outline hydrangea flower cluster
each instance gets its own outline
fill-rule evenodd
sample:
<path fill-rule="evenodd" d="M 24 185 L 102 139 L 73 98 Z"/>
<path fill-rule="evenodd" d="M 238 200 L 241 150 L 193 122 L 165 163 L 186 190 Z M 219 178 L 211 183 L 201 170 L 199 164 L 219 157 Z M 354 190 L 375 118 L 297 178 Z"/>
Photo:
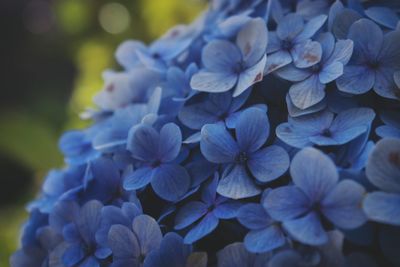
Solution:
<path fill-rule="evenodd" d="M 49 172 L 37 199 L 28 206 L 30 217 L 23 228 L 20 248 L 11 258 L 11 267 L 131 267 L 135 266 L 154 267 L 277 267 L 292 266 L 339 267 L 400 266 L 400 90 L 400 6 L 399 1 L 315 0 L 213 0 L 209 7 L 193 24 L 176 26 L 150 45 L 131 40 L 125 42 L 116 50 L 116 58 L 123 69 L 104 73 L 105 86 L 94 100 L 97 108 L 85 111 L 83 117 L 94 122 L 88 129 L 66 132 L 60 140 L 60 148 L 65 156 L 66 168 Z"/>

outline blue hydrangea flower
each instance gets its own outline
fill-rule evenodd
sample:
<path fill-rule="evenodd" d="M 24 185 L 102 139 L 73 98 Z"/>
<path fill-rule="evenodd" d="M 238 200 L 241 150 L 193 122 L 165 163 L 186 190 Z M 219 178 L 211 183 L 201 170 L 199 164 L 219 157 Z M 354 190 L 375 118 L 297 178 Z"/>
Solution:
<path fill-rule="evenodd" d="M 374 110 L 367 108 L 353 108 L 341 112 L 335 116 L 333 112 L 325 111 L 310 115 L 294 118 L 289 118 L 289 122 L 279 125 L 276 130 L 277 136 L 284 142 L 291 146 L 298 148 L 315 145 L 323 146 L 342 145 L 347 143 L 364 133 L 368 131 L 375 116 Z"/>
<path fill-rule="evenodd" d="M 90 129 L 85 131 L 81 131 L 75 130 L 69 131 L 63 134 L 59 141 L 59 147 L 62 152 L 66 157 L 65 161 L 72 165 L 80 165 L 92 159 L 96 158 L 100 154 L 94 148 L 93 150 L 92 141 L 94 132 Z"/>
<path fill-rule="evenodd" d="M 400 138 L 400 113 L 395 111 L 383 111 L 380 117 L 381 119 L 384 123 L 385 124 L 376 128 L 376 134 L 380 136 L 382 138 L 390 137 L 395 138 Z"/>
<path fill-rule="evenodd" d="M 292 13 L 287 15 L 279 21 L 276 32 L 269 32 L 269 41 L 267 49 L 268 58 L 264 73 L 268 74 L 293 62 L 296 67 L 301 68 L 307 68 L 319 62 L 322 56 L 322 49 L 320 43 L 310 40 L 323 25 L 327 19 L 327 15 L 321 15 L 311 20 L 305 24 L 300 14 Z"/>
<path fill-rule="evenodd" d="M 134 190 L 139 189 L 151 183 L 153 189 L 157 195 L 166 200 L 171 201 L 175 201 L 182 197 L 189 189 L 191 182 L 190 178 L 185 168 L 174 162 L 178 155 L 181 149 L 182 139 L 180 128 L 174 123 L 168 123 L 162 127 L 159 132 L 151 126 L 144 124 L 139 125 L 133 128 L 129 135 L 127 146 L 133 157 L 143 163 L 138 169 L 134 170 L 131 174 L 126 176 L 123 185 L 126 190 Z"/>
<path fill-rule="evenodd" d="M 369 157 L 366 169 L 367 177 L 371 183 L 381 190 L 369 193 L 366 196 L 363 203 L 363 208 L 369 219 L 380 222 L 400 226 L 400 139 L 386 138 L 378 142 L 375 148 Z"/>
<path fill-rule="evenodd" d="M 243 243 L 234 243 L 227 246 L 223 249 L 217 253 L 218 264 L 216 265 L 219 267 L 258 267 L 267 266 L 268 262 L 270 258 L 270 254 L 268 253 L 254 254 L 247 251 Z"/>
<path fill-rule="evenodd" d="M 366 218 L 361 208 L 361 203 L 365 190 L 362 186 L 351 180 L 344 180 L 340 182 L 338 172 L 332 160 L 320 151 L 313 148 L 305 148 L 296 154 L 291 163 L 290 171 L 294 184 L 280 187 L 272 190 L 266 195 L 263 204 L 272 218 L 282 222 L 282 226 L 286 229 L 293 238 L 303 243 L 311 245 L 322 245 L 328 241 L 328 236 L 321 222 L 322 217 L 324 217 L 337 226 L 344 229 L 353 229 L 358 227 L 365 223 Z"/>
<path fill-rule="evenodd" d="M 238 96 L 248 89 L 251 85 L 262 80 L 264 67 L 266 62 L 266 50 L 268 39 L 266 24 L 264 20 L 258 18 L 252 20 L 245 24 L 237 36 L 236 45 L 226 40 L 213 40 L 204 47 L 202 54 L 202 61 L 205 68 L 193 76 L 191 82 L 192 88 L 199 91 L 216 93 L 229 91 L 234 87 L 233 96 Z"/>
<path fill-rule="evenodd" d="M 362 94 L 367 92 L 372 88 L 380 96 L 393 99 L 399 99 L 398 91 L 394 82 L 394 72 L 399 70 L 400 62 L 400 31 L 393 31 L 383 34 L 382 30 L 373 22 L 367 19 L 360 19 L 351 26 L 349 31 L 348 38 L 354 41 L 354 53 L 348 65 L 344 70 L 344 75 L 337 80 L 337 85 L 340 91 L 355 94 Z M 367 32 L 370 34 L 365 34 Z"/>
<path fill-rule="evenodd" d="M 273 220 L 269 215 L 264 207 L 261 204 L 251 203 L 243 206 L 238 210 L 237 218 L 241 224 L 250 230 L 246 235 L 244 239 L 244 244 L 247 250 L 254 253 L 259 253 L 268 252 L 272 250 L 280 247 L 285 244 L 285 236 L 278 222 Z"/>
<path fill-rule="evenodd" d="M 100 262 L 108 256 L 108 253 L 101 248 L 97 243 L 95 238 L 95 234 L 100 225 L 102 203 L 96 200 L 93 200 L 88 202 L 81 207 L 75 202 L 60 202 L 53 210 L 50 214 L 49 219 L 50 226 L 63 236 L 63 249 L 59 253 L 60 261 L 67 267 L 77 266 L 82 267 L 96 267 L 100 266 Z"/>
<path fill-rule="evenodd" d="M 192 253 L 192 246 L 184 244 L 182 237 L 175 233 L 171 232 L 166 234 L 162 240 L 159 249 L 151 252 L 148 256 L 146 260 L 146 267 L 157 267 L 161 266 L 170 267 L 207 267 L 207 253 L 198 252 Z"/>
<path fill-rule="evenodd" d="M 219 219 L 231 219 L 236 217 L 237 211 L 240 206 L 240 203 L 223 197 L 216 194 L 218 182 L 218 176 L 215 176 L 210 182 L 206 184 L 202 192 L 201 201 L 193 201 L 186 204 L 180 209 L 175 218 L 175 229 L 180 230 L 186 228 L 195 223 L 197 224 L 188 231 L 184 239 L 184 243 L 189 244 L 193 243 L 212 232 L 219 224 Z"/>
<path fill-rule="evenodd" d="M 262 148 L 268 138 L 269 132 L 269 124 L 267 116 L 264 111 L 257 108 L 249 108 L 241 114 L 236 125 L 236 141 L 225 127 L 219 124 L 214 125 L 210 124 L 204 126 L 201 131 L 201 140 L 200 145 L 201 151 L 205 158 L 212 162 L 226 165 L 220 181 L 217 188 L 217 192 L 223 196 L 235 199 L 244 198 L 257 195 L 262 192 L 255 182 L 252 176 L 261 183 L 265 183 L 274 180 L 286 172 L 289 164 L 289 157 L 285 150 L 280 147 L 275 145 Z"/>
<path fill-rule="evenodd" d="M 111 226 L 108 236 L 108 243 L 112 251 L 113 259 L 112 267 L 151 266 L 147 261 L 149 255 L 153 251 L 159 249 L 162 238 L 162 234 L 158 224 L 153 218 L 147 215 L 140 215 L 134 218 L 132 225 L 128 227 L 120 224 L 118 224 Z"/>
<path fill-rule="evenodd" d="M 340 40 L 336 42 L 334 36 L 328 32 L 320 35 L 316 40 L 321 44 L 322 50 L 322 58 L 318 63 L 308 68 L 298 69 L 292 64 L 278 70 L 276 74 L 280 77 L 287 80 L 295 82 L 289 89 L 289 95 L 292 102 L 295 106 L 301 109 L 306 109 L 318 103 L 324 99 L 325 95 L 325 89 L 327 84 L 335 80 L 343 74 L 343 69 L 344 67 L 350 59 L 353 49 L 353 42 L 350 40 Z"/>

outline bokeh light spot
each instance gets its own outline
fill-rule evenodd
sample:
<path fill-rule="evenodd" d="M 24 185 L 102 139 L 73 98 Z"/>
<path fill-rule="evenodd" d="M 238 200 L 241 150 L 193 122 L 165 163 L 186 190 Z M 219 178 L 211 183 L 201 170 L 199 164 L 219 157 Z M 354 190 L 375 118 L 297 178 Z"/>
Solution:
<path fill-rule="evenodd" d="M 131 20 L 130 15 L 126 7 L 118 3 L 109 3 L 102 6 L 99 12 L 99 22 L 102 28 L 107 32 L 113 34 L 118 34 L 128 29 Z"/>

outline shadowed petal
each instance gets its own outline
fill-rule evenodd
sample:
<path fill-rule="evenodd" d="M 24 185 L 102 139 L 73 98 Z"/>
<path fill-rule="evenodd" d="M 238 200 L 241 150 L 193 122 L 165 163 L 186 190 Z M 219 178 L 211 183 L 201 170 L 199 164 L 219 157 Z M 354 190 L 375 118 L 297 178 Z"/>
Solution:
<path fill-rule="evenodd" d="M 380 191 L 376 192 L 368 193 L 364 200 L 363 204 L 363 208 L 365 212 L 369 219 L 375 221 L 387 224 L 396 225 L 400 226 L 400 195 L 391 193 L 379 192 Z"/>
<path fill-rule="evenodd" d="M 237 217 L 238 220 L 242 225 L 251 230 L 259 230 L 265 228 L 270 225 L 273 221 L 267 213 L 263 206 L 260 204 L 253 203 L 249 203 L 241 207 L 238 212 Z"/>
<path fill-rule="evenodd" d="M 218 226 L 219 220 L 212 214 L 214 213 L 210 213 L 205 217 L 193 228 L 188 232 L 184 239 L 184 243 L 186 244 L 190 244 L 202 238 L 210 233 Z"/>
<path fill-rule="evenodd" d="M 285 242 L 285 238 L 280 228 L 276 225 L 272 225 L 264 229 L 258 230 L 252 230 L 246 235 L 244 239 L 244 243 L 246 247 L 250 252 L 255 253 L 259 253 L 268 252 L 274 249 L 282 246 Z"/>
<path fill-rule="evenodd" d="M 180 129 L 176 124 L 172 123 L 168 123 L 161 128 L 160 133 L 160 140 L 158 152 L 159 158 L 164 162 L 168 162 L 174 160 L 178 155 L 179 154 L 182 142 L 182 135 Z"/>
<path fill-rule="evenodd" d="M 235 45 L 230 42 L 223 40 L 214 40 L 205 46 L 202 53 L 202 61 L 205 67 L 212 72 L 231 73 L 231 71 L 242 58 L 239 49 Z"/>
<path fill-rule="evenodd" d="M 194 202 L 190 202 L 181 208 L 177 214 L 175 218 L 175 229 L 179 230 L 184 228 L 190 225 L 196 221 L 207 213 L 207 207 L 204 203 L 197 201 L 192 201 Z"/>
<path fill-rule="evenodd" d="M 360 65 L 353 66 L 345 66 L 343 75 L 339 77 L 336 81 L 339 90 L 343 92 L 355 94 L 361 94 L 365 93 L 370 90 L 373 86 L 375 82 L 375 73 L 370 70 L 364 66 Z"/>
<path fill-rule="evenodd" d="M 114 259 L 129 259 L 134 260 L 138 258 L 140 254 L 140 249 L 138 241 L 136 237 L 130 229 L 122 225 L 116 224 L 111 227 L 108 236 L 108 243 L 110 247 L 113 252 Z"/>
<path fill-rule="evenodd" d="M 161 242 L 162 238 L 162 234 L 159 226 L 157 222 L 151 217 L 147 215 L 138 215 L 134 220 L 132 226 L 133 231 L 136 237 L 139 244 L 140 248 L 141 255 L 146 255 L 153 250 L 158 248 Z"/>
<path fill-rule="evenodd" d="M 149 167 L 142 167 L 125 176 L 124 179 L 123 186 L 125 190 L 136 190 L 141 188 L 147 185 L 151 180 L 153 174 L 153 170 Z"/>

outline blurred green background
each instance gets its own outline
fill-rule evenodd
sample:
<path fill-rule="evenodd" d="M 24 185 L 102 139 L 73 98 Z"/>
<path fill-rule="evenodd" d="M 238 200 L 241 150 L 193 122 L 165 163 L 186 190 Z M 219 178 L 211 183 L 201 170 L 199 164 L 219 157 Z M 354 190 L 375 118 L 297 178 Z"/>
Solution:
<path fill-rule="evenodd" d="M 102 86 L 101 72 L 107 68 L 119 69 L 112 55 L 118 44 L 127 39 L 138 39 L 149 42 L 177 23 L 188 23 L 206 6 L 206 0 L 115 0 L 111 1 L 99 0 L 0 0 L 0 73 L 1 77 L 0 100 L 0 267 L 8 266 L 8 257 L 18 246 L 19 229 L 27 215 L 24 207 L 37 193 L 47 171 L 51 168 L 63 166 L 63 160 L 57 146 L 58 138 L 64 130 L 75 128 L 81 128 L 86 125 L 79 119 L 78 114 L 91 105 L 92 97 Z"/>

